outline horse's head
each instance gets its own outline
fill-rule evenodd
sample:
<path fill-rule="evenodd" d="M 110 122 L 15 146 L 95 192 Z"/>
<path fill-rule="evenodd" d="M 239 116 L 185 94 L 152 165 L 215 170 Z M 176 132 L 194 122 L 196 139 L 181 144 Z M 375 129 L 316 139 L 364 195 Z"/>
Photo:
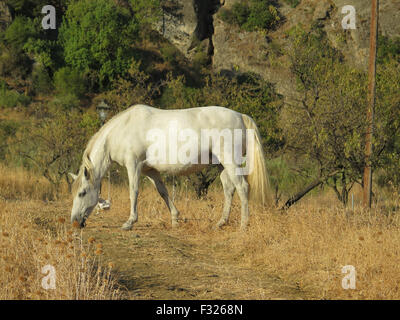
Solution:
<path fill-rule="evenodd" d="M 70 174 L 75 180 L 72 187 L 73 198 L 74 197 L 72 210 L 71 213 L 71 223 L 77 221 L 80 227 L 84 227 L 86 219 L 87 219 L 98 202 L 99 193 L 98 192 L 99 187 L 96 182 L 94 178 L 94 173 L 93 166 L 89 157 L 84 155 L 84 161 L 77 176 Z"/>

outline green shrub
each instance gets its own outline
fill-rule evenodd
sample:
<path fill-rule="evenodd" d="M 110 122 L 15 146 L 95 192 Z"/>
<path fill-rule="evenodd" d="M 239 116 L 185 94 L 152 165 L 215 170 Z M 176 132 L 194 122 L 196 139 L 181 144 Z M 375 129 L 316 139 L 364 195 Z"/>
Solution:
<path fill-rule="evenodd" d="M 0 45 L 0 76 L 11 76 L 14 78 L 26 78 L 31 71 L 32 67 L 32 62 L 27 55 L 20 51 Z"/>
<path fill-rule="evenodd" d="M 273 29 L 279 21 L 280 19 L 278 12 L 275 6 L 273 6 L 271 1 L 261 0 L 251 0 L 250 13 L 246 22 L 243 26 L 243 28 L 249 31 L 259 30 L 266 29 Z"/>
<path fill-rule="evenodd" d="M 37 34 L 33 25 L 32 21 L 28 18 L 21 16 L 17 16 L 9 27 L 5 31 L 4 37 L 8 45 L 18 50 L 22 50 L 24 45 L 29 38 L 33 37 Z"/>
<path fill-rule="evenodd" d="M 22 94 L 19 94 L 17 91 L 8 89 L 6 84 L 3 80 L 0 84 L 0 107 L 6 107 L 10 108 L 18 106 L 27 106 L 30 102 L 30 98 Z"/>
<path fill-rule="evenodd" d="M 164 45 L 166 46 L 161 47 L 160 51 L 162 56 L 165 61 L 172 63 L 176 61 L 179 54 L 179 52 L 177 48 L 171 44 Z"/>
<path fill-rule="evenodd" d="M 199 50 L 199 51 L 196 52 L 193 58 L 193 63 L 195 68 L 199 70 L 200 69 L 206 66 L 210 63 L 210 58 L 207 53 L 207 52 Z"/>
<path fill-rule="evenodd" d="M 45 68 L 39 68 L 33 72 L 32 77 L 32 82 L 35 93 L 38 94 L 38 93 L 47 94 L 51 92 L 54 88 L 51 77 L 50 76 L 48 72 Z"/>
<path fill-rule="evenodd" d="M 13 120 L 1 119 L 0 122 L 0 160 L 4 160 L 8 151 L 10 144 L 9 146 L 8 140 L 9 138 L 15 136 L 16 132 L 17 132 L 19 127 L 20 127 L 20 123 Z"/>
<path fill-rule="evenodd" d="M 400 37 L 399 37 L 395 39 L 391 39 L 385 36 L 381 35 L 379 35 L 378 40 L 378 51 L 377 53 L 378 63 L 382 63 L 383 61 L 388 59 L 391 58 L 397 58 L 400 62 Z"/>
<path fill-rule="evenodd" d="M 236 20 L 232 11 L 232 10 L 227 9 L 225 8 L 221 8 L 218 13 L 218 17 L 223 21 L 229 24 L 236 24 Z"/>
<path fill-rule="evenodd" d="M 235 2 L 231 10 L 223 9 L 220 14 L 220 18 L 224 21 L 231 24 L 235 24 L 248 31 L 253 31 L 267 29 L 273 29 L 280 20 L 280 16 L 275 5 L 275 1 L 267 0 L 249 0 L 251 1 Z"/>
<path fill-rule="evenodd" d="M 65 16 L 59 31 L 59 36 L 60 42 L 64 50 L 64 55 L 66 63 L 80 72 L 97 71 L 97 81 L 101 87 L 107 86 L 114 80 L 121 76 L 126 75 L 132 61 L 133 54 L 132 45 L 138 39 L 139 23 L 132 16 L 129 11 L 121 6 L 117 6 L 113 1 L 105 0 L 82 0 L 80 1 L 71 1 L 68 6 Z"/>
<path fill-rule="evenodd" d="M 79 98 L 84 94 L 86 90 L 85 88 L 85 84 L 84 80 L 79 71 L 72 69 L 68 67 L 65 67 L 60 69 L 55 73 L 54 78 L 54 82 L 57 93 L 61 95 L 74 95 Z"/>
<path fill-rule="evenodd" d="M 51 102 L 51 106 L 59 110 L 70 110 L 79 106 L 80 102 L 76 95 L 66 93 L 68 94 L 63 95 L 59 95 L 54 98 Z"/>
<path fill-rule="evenodd" d="M 236 2 L 233 6 L 232 9 L 232 13 L 235 23 L 239 25 L 240 26 L 244 25 L 247 21 L 251 11 L 247 3 L 240 2 Z"/>

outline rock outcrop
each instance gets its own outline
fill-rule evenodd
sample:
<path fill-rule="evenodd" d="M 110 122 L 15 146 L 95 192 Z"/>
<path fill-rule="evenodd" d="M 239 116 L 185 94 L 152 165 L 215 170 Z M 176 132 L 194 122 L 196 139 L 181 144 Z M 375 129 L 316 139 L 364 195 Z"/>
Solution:
<path fill-rule="evenodd" d="M 284 63 L 273 64 L 268 57 L 274 46 L 285 46 L 285 32 L 299 23 L 307 28 L 314 23 L 321 23 L 332 44 L 343 53 L 347 60 L 360 68 L 366 69 L 369 51 L 370 6 L 366 4 L 366 0 L 354 0 L 350 3 L 356 8 L 356 30 L 343 30 L 341 23 L 345 15 L 341 11 L 342 7 L 349 4 L 347 0 L 303 0 L 295 9 L 288 6 L 285 1 L 279 1 L 280 11 L 284 17 L 284 21 L 277 30 L 266 34 L 259 32 L 246 32 L 224 22 L 215 14 L 221 6 L 228 9 L 238 0 L 176 0 L 170 2 L 170 7 L 164 9 L 164 19 L 157 24 L 157 29 L 189 58 L 193 58 L 193 50 L 202 42 L 211 58 L 213 69 L 217 71 L 222 70 L 229 70 L 235 72 L 253 72 L 276 84 L 277 91 L 284 95 L 294 91 L 294 81 Z M 390 37 L 400 36 L 400 0 L 380 0 L 379 30 L 384 35 Z"/>
<path fill-rule="evenodd" d="M 10 25 L 12 21 L 12 17 L 11 12 L 8 6 L 5 2 L 6 1 L 0 1 L 0 31 L 3 31 Z"/>

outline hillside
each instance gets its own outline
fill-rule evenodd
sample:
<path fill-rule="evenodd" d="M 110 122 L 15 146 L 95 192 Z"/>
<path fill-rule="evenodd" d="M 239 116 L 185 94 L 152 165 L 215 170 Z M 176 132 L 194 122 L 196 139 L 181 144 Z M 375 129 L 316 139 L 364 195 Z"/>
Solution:
<path fill-rule="evenodd" d="M 238 72 L 253 72 L 260 75 L 265 79 L 275 84 L 279 93 L 285 96 L 294 91 L 294 78 L 285 62 L 285 57 L 274 57 L 275 52 L 288 45 L 286 32 L 298 24 L 302 25 L 306 28 L 310 28 L 313 24 L 317 24 L 325 31 L 332 45 L 345 55 L 346 61 L 366 70 L 368 57 L 370 9 L 363 0 L 353 1 L 352 5 L 356 8 L 356 30 L 343 30 L 341 23 L 344 16 L 341 12 L 341 8 L 349 3 L 345 1 L 321 0 L 322 1 L 303 0 L 294 8 L 286 1 L 277 1 L 277 6 L 282 15 L 282 19 L 276 29 L 268 32 L 250 32 L 228 23 L 221 19 L 221 12 L 232 9 L 237 0 L 215 1 L 181 1 L 177 0 L 173 12 L 165 10 L 164 24 L 160 22 L 156 24 L 157 30 L 189 58 L 193 58 L 196 50 L 192 40 L 197 37 L 201 42 L 200 46 L 210 55 L 213 70 L 217 71 Z M 400 34 L 400 26 L 396 21 L 400 21 L 400 2 L 395 0 L 385 0 L 380 3 L 379 29 L 382 35 L 391 38 L 398 38 Z M 272 55 L 272 59 L 267 58 Z"/>
<path fill-rule="evenodd" d="M 400 214 L 400 0 L 380 0 L 380 8 L 372 156 L 365 157 L 366 136 L 370 131 L 366 115 L 367 106 L 370 8 L 365 0 L 352 0 L 356 13 L 356 30 L 343 30 L 342 25 L 344 0 L 52 0 L 56 15 L 55 28 L 44 28 L 42 9 L 48 0 L 0 0 L 0 278 L 0 297 L 11 299 L 398 299 Z M 266 188 L 267 205 L 250 198 L 250 223 L 247 232 L 238 232 L 241 209 L 236 195 L 233 200 L 231 220 L 222 228 L 214 228 L 231 193 L 228 180 L 223 191 L 219 177 L 221 166 L 213 166 L 188 176 L 162 173 L 161 177 L 180 211 L 179 227 L 173 229 L 166 205 L 145 177 L 140 177 L 138 208 L 139 218 L 132 231 L 122 230 L 121 226 L 135 209 L 130 200 L 135 190 L 129 194 L 127 169 L 112 162 L 108 173 L 93 183 L 90 160 L 81 158 L 90 138 L 113 116 L 136 104 L 147 104 L 164 110 L 193 108 L 201 106 L 221 106 L 251 117 L 258 128 L 257 166 L 264 173 L 259 181 Z M 85 229 L 79 229 L 78 218 L 70 225 L 73 189 L 77 204 L 110 196 L 111 210 L 92 213 Z M 47 291 L 40 285 L 42 266 L 55 265 L 62 272 L 57 290 Z M 363 173 L 366 166 L 373 168 L 372 209 L 362 206 Z M 343 290 L 343 266 L 354 266 L 357 270 L 357 290 Z M 242 213 L 246 214 L 247 183 L 241 178 Z M 74 183 L 73 175 L 80 173 L 81 185 Z"/>

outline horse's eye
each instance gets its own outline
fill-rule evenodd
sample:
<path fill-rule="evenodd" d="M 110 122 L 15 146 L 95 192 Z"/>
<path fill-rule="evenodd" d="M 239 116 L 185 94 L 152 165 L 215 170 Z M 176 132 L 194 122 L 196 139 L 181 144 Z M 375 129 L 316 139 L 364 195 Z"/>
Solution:
<path fill-rule="evenodd" d="M 86 194 L 86 190 L 83 191 L 78 194 L 79 197 L 84 197 Z"/>

